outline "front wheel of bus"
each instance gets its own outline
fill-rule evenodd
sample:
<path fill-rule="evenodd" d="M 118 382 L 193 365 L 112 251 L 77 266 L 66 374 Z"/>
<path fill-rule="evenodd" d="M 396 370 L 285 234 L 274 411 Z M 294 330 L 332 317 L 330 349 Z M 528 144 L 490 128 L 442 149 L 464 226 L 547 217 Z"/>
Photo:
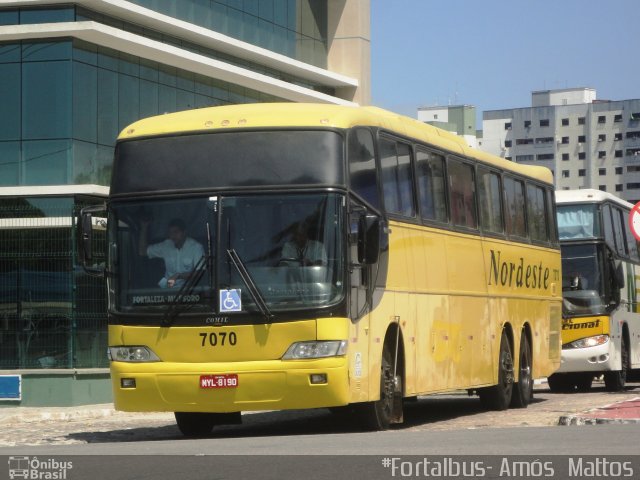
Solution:
<path fill-rule="evenodd" d="M 396 383 L 401 381 L 398 375 L 394 380 L 393 367 L 393 358 L 391 350 L 386 344 L 382 354 L 380 380 L 380 399 L 376 401 L 360 404 L 356 407 L 362 424 L 367 430 L 387 430 L 394 419 L 394 394 L 397 388 L 401 387 Z"/>
<path fill-rule="evenodd" d="M 506 410 L 510 404 L 513 391 L 513 359 L 508 336 L 504 330 L 501 337 L 500 350 L 498 365 L 498 381 L 497 385 L 481 389 L 478 392 L 481 402 L 486 409 L 493 410 Z"/>
<path fill-rule="evenodd" d="M 533 396 L 532 361 L 532 352 L 528 338 L 523 330 L 520 343 L 519 362 L 519 375 L 518 382 L 514 385 L 511 402 L 511 406 L 517 408 L 526 408 L 530 402 Z"/>
<path fill-rule="evenodd" d="M 621 344 L 621 370 L 615 371 L 605 372 L 604 375 L 605 389 L 610 392 L 619 391 L 623 390 L 626 382 L 627 373 L 629 369 L 629 359 L 628 348 L 623 337 Z"/>
<path fill-rule="evenodd" d="M 214 426 L 214 415 L 207 413 L 183 412 L 175 412 L 175 416 L 178 428 L 185 437 L 202 437 L 210 434 Z"/>

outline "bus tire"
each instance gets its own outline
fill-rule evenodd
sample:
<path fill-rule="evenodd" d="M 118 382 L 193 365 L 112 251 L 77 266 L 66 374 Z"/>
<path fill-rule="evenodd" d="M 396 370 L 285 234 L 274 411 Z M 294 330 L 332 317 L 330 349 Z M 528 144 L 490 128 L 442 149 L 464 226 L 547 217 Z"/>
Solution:
<path fill-rule="evenodd" d="M 518 408 L 526 408 L 533 397 L 532 359 L 532 353 L 530 343 L 524 329 L 521 336 L 519 355 L 519 375 L 518 382 L 514 384 L 511 401 L 511 407 Z"/>
<path fill-rule="evenodd" d="M 499 411 L 507 409 L 510 406 L 513 389 L 513 359 L 507 333 L 503 330 L 501 338 L 498 366 L 498 384 L 490 387 L 480 389 L 478 393 L 482 404 L 486 409 Z"/>
<path fill-rule="evenodd" d="M 611 392 L 620 391 L 624 389 L 626 381 L 627 373 L 629 369 L 629 356 L 626 341 L 623 336 L 621 344 L 621 370 L 605 372 L 604 374 L 605 390 Z"/>
<path fill-rule="evenodd" d="M 360 422 L 365 429 L 376 431 L 384 430 L 388 429 L 393 420 L 394 408 L 394 399 L 395 385 L 393 371 L 393 359 L 392 350 L 386 341 L 382 353 L 380 376 L 380 400 L 354 405 L 358 414 Z"/>
<path fill-rule="evenodd" d="M 195 412 L 176 412 L 174 413 L 177 425 L 182 434 L 187 437 L 203 437 L 208 435 L 213 431 L 215 414 Z"/>
<path fill-rule="evenodd" d="M 590 391 L 593 381 L 593 374 L 586 374 L 577 376 L 574 381 L 575 386 L 578 392 L 584 393 Z"/>

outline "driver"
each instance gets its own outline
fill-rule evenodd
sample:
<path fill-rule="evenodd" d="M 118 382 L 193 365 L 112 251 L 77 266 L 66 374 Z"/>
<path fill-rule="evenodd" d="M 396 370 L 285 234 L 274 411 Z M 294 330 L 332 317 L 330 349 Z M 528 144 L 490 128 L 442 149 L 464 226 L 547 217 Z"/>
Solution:
<path fill-rule="evenodd" d="M 165 266 L 165 275 L 157 284 L 162 288 L 180 287 L 189 278 L 198 262 L 205 254 L 201 244 L 187 235 L 185 223 L 180 219 L 174 219 L 169 222 L 168 228 L 167 239 L 148 246 L 148 234 L 150 219 L 144 218 L 141 223 L 139 242 L 139 255 L 151 258 L 163 258 Z"/>
<path fill-rule="evenodd" d="M 327 255 L 324 246 L 321 242 L 309 239 L 308 234 L 308 225 L 304 222 L 299 222 L 293 232 L 291 240 L 285 243 L 282 250 L 282 256 L 284 261 L 298 261 L 300 265 L 305 266 L 327 265 Z"/>

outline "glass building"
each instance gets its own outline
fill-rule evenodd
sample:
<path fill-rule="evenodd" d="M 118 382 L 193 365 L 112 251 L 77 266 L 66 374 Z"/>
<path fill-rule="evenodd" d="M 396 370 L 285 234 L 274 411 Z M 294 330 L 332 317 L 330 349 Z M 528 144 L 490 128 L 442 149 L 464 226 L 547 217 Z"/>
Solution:
<path fill-rule="evenodd" d="M 103 282 L 83 276 L 75 262 L 73 217 L 82 206 L 102 201 L 108 190 L 115 139 L 124 127 L 140 118 L 187 109 L 246 102 L 317 102 L 343 104 L 367 104 L 369 100 L 369 0 L 78 0 L 74 2 L 55 0 L 4 1 L 0 7 L 0 260 L 0 373 L 21 375 L 21 405 L 87 403 L 108 401 L 106 358 L 106 308 Z M 55 384 L 64 387 L 47 402 L 39 392 Z M 0 407 L 6 403 L 0 383 Z"/>

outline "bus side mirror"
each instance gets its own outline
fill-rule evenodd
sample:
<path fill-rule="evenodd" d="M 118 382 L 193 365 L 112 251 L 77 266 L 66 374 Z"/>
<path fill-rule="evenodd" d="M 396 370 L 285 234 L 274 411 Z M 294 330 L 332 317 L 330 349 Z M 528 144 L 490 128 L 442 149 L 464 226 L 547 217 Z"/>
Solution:
<path fill-rule="evenodd" d="M 379 258 L 381 229 L 381 225 L 379 217 L 372 215 L 364 215 L 360 217 L 358 225 L 358 259 L 359 263 L 368 265 L 376 263 Z"/>
<path fill-rule="evenodd" d="M 92 243 L 93 239 L 92 232 L 92 213 L 84 212 L 80 214 L 78 225 L 80 226 L 79 237 L 79 259 L 81 264 L 86 265 L 92 260 Z"/>
<path fill-rule="evenodd" d="M 614 272 L 616 284 L 616 288 L 623 289 L 625 285 L 625 281 L 624 270 L 623 265 L 621 261 L 615 261 L 613 262 L 614 266 Z"/>
<path fill-rule="evenodd" d="M 78 262 L 87 274 L 94 276 L 102 276 L 104 273 L 104 267 L 100 267 L 90 266 L 94 259 L 94 251 L 93 246 L 95 229 L 104 229 L 106 226 L 106 222 L 103 216 L 106 209 L 106 205 L 100 205 L 86 207 L 81 210 L 76 222 L 77 233 L 76 231 Z M 94 214 L 99 215 L 94 218 Z"/>

